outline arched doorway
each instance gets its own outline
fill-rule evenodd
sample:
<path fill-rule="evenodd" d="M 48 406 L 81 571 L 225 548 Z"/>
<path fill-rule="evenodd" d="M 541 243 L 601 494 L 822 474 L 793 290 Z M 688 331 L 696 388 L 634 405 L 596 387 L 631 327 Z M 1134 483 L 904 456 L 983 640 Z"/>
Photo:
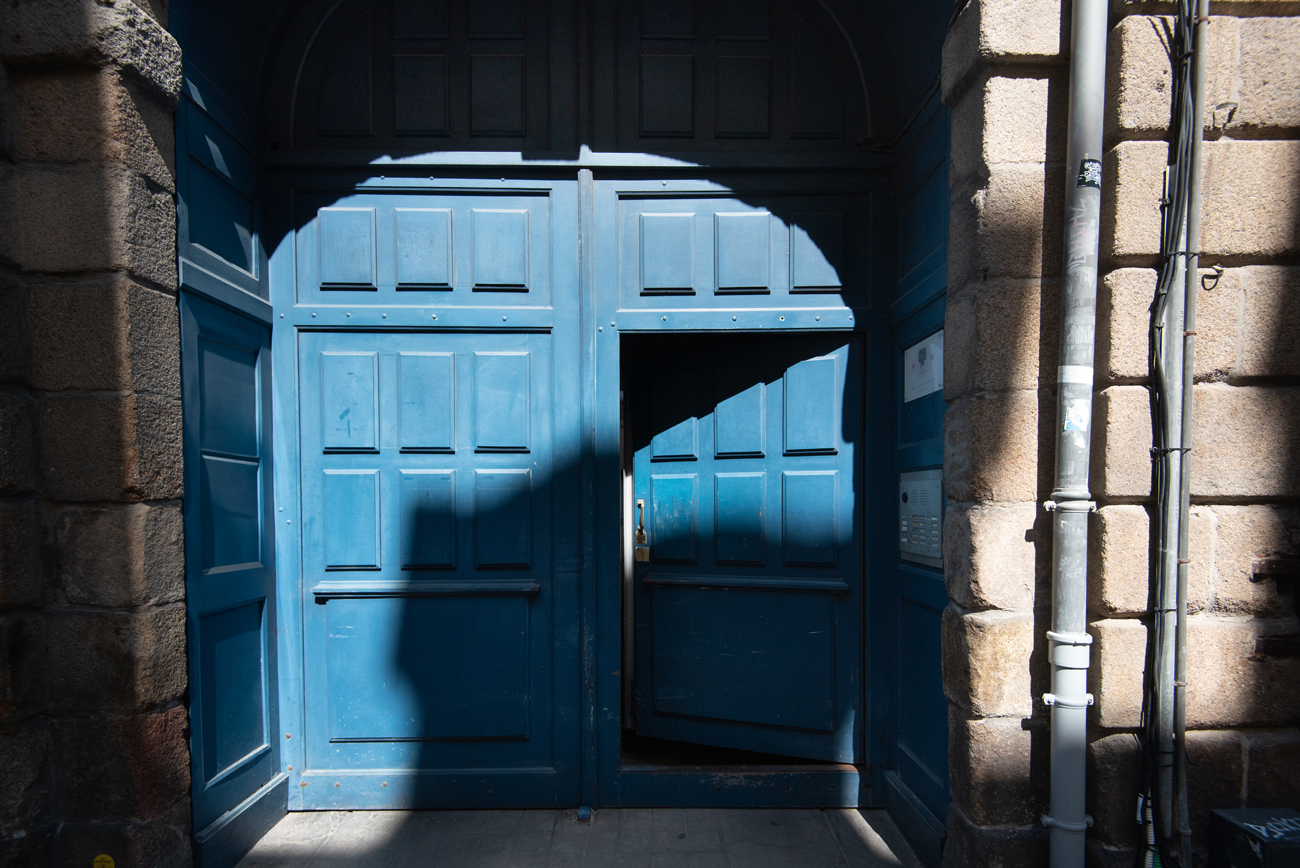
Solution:
<path fill-rule="evenodd" d="M 869 656 L 874 545 L 895 522 L 892 458 L 875 449 L 895 395 L 869 385 L 893 374 L 888 306 L 893 158 L 876 152 L 889 114 L 867 98 L 883 59 L 857 50 L 870 24 L 848 4 L 690 2 L 599 5 L 342 0 L 265 9 L 258 72 L 222 69 L 211 39 L 193 60 L 182 128 L 187 219 L 181 254 L 194 291 L 268 324 L 271 369 L 274 429 L 274 493 L 250 524 L 235 476 L 266 471 L 265 458 L 195 441 L 207 461 L 194 518 L 275 543 L 274 588 L 261 571 L 262 606 L 222 635 L 226 645 L 192 666 L 197 726 L 224 751 L 196 752 L 196 827 L 276 786 L 290 809 L 608 804 L 848 805 L 883 800 L 871 696 L 888 677 Z M 192 634 L 197 649 L 231 608 L 210 580 L 235 563 L 209 559 L 191 584 Z M 229 698 L 251 693 L 256 669 L 266 699 L 257 709 Z"/>

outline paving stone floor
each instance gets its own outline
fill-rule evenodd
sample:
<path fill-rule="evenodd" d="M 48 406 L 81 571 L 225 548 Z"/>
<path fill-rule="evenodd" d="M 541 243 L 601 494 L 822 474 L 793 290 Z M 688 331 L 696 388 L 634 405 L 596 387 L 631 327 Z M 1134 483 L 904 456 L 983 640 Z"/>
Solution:
<path fill-rule="evenodd" d="M 589 823 L 578 823 L 574 810 L 357 812 L 305 812 L 288 814 L 241 862 L 237 868 L 406 868 L 419 865 L 444 868 L 661 868 L 922 868 L 885 811 L 844 809 L 606 809 L 596 811 Z"/>

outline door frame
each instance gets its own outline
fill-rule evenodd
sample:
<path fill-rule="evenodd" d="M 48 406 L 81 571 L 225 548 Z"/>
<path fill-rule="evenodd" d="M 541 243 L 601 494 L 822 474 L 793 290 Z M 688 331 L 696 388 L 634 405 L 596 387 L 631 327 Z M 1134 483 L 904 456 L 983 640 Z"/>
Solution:
<path fill-rule="evenodd" d="M 886 162 L 869 156 L 854 167 L 780 169 L 770 164 L 719 169 L 640 155 L 600 155 L 599 159 L 539 161 L 529 166 L 491 154 L 460 154 L 453 165 L 435 163 L 436 154 L 401 165 L 318 169 L 290 158 L 267 175 L 268 235 L 281 238 L 294 227 L 284 208 L 292 183 L 310 177 L 322 189 L 469 189 L 532 189 L 577 178 L 577 340 L 581 380 L 579 441 L 581 540 L 579 631 L 581 694 L 581 802 L 592 807 L 641 806 L 752 807 L 883 806 L 881 754 L 864 735 L 858 764 L 699 768 L 623 767 L 621 758 L 623 605 L 621 595 L 624 522 L 619 426 L 620 333 L 665 331 L 840 332 L 860 341 L 862 441 L 859 476 L 867 493 L 861 508 L 862 630 L 861 655 L 863 730 L 873 731 L 878 715 L 870 653 L 874 584 L 881 579 L 871 557 L 881 520 L 893 521 L 892 503 L 870 495 L 881 480 L 891 478 L 892 458 L 865 420 L 892 418 L 889 389 L 877 395 L 867 387 L 870 373 L 890 363 L 886 297 L 891 284 L 889 174 Z M 869 196 L 868 287 L 860 305 L 787 309 L 752 310 L 733 323 L 731 309 L 706 311 L 665 324 L 653 311 L 619 311 L 616 263 L 593 242 L 612 218 L 611 208 L 620 193 L 778 192 L 831 193 L 848 186 Z M 293 304 L 294 261 L 283 244 L 269 256 L 268 270 L 273 315 L 273 382 L 280 660 L 280 709 L 284 766 L 290 770 L 289 810 L 307 810 L 301 787 L 305 729 L 299 463 L 297 337 L 300 329 L 362 327 L 342 306 L 310 318 L 310 308 Z M 409 319 L 387 320 L 384 327 L 500 329 L 499 311 L 425 325 L 429 312 L 418 307 Z M 553 309 L 511 312 L 511 327 L 551 328 L 559 309 L 558 298 Z"/>
<path fill-rule="evenodd" d="M 882 476 L 877 434 L 864 421 L 890 409 L 887 401 L 867 391 L 867 374 L 889 340 L 878 300 L 889 285 L 887 176 L 878 170 L 806 172 L 725 172 L 698 168 L 650 172 L 612 169 L 581 172 L 581 210 L 585 243 L 582 270 L 584 312 L 590 309 L 583 347 L 591 347 L 584 377 L 584 410 L 592 415 L 583 432 L 590 432 L 590 505 L 583 513 L 592 516 L 591 551 L 584 551 L 583 626 L 591 700 L 589 744 L 584 751 L 584 804 L 601 806 L 750 807 L 880 807 L 879 787 L 873 788 L 875 754 L 865 733 L 858 748 L 862 763 L 739 767 L 626 767 L 622 766 L 624 537 L 631 531 L 624 504 L 620 385 L 622 333 L 707 332 L 807 333 L 832 330 L 859 342 L 862 447 L 856 473 L 866 491 Z M 599 238 L 616 238 L 619 195 L 810 193 L 843 192 L 847 187 L 870 197 L 867 288 L 858 306 L 746 307 L 742 295 L 727 309 L 673 312 L 620 309 L 618 250 L 600 246 Z M 865 526 L 859 535 L 862 590 L 860 667 L 864 732 L 873 720 L 869 638 L 873 533 L 865 532 L 885 519 L 893 521 L 892 502 L 865 495 L 859 519 Z"/>

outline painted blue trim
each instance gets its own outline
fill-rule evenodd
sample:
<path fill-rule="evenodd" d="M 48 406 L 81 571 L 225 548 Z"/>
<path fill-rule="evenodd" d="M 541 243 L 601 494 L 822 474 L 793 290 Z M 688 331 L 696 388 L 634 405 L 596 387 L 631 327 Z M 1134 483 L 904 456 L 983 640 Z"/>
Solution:
<path fill-rule="evenodd" d="M 843 307 L 793 308 L 766 310 L 735 308 L 703 310 L 660 308 L 652 310 L 637 310 L 619 309 L 614 312 L 610 321 L 617 323 L 618 330 L 624 332 L 660 332 L 668 330 L 695 331 L 832 331 L 853 330 L 855 314 L 852 309 Z"/>
<path fill-rule="evenodd" d="M 221 128 L 234 137 L 253 154 L 258 153 L 259 147 L 255 124 L 193 63 L 185 56 L 182 63 L 184 83 L 182 87 L 183 97 L 212 118 Z"/>
<path fill-rule="evenodd" d="M 885 772 L 886 802 L 890 814 L 917 856 L 926 868 L 939 868 L 943 848 L 947 834 L 944 823 L 932 814 L 920 800 L 893 771 Z"/>
<path fill-rule="evenodd" d="M 288 778 L 282 772 L 244 801 L 205 828 L 195 833 L 196 868 L 227 868 L 237 863 L 284 815 L 287 810 Z"/>
<path fill-rule="evenodd" d="M 246 289 L 233 283 L 222 277 L 209 271 L 194 263 L 182 258 L 179 264 L 180 283 L 183 288 L 270 326 L 272 322 L 272 309 L 269 303 Z"/>

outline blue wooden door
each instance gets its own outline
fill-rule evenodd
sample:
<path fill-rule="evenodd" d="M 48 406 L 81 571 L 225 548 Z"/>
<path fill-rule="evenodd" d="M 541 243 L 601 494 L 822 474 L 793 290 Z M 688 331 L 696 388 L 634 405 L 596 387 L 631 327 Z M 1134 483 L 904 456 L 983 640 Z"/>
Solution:
<path fill-rule="evenodd" d="M 418 182 L 392 180 L 393 188 L 344 193 L 298 192 L 292 283 L 276 284 L 276 304 L 297 328 L 290 363 L 297 373 L 283 392 L 297 432 L 297 474 L 285 487 L 298 495 L 302 631 L 303 734 L 293 779 L 296 805 L 309 809 L 495 807 L 577 804 L 580 796 L 577 523 L 576 517 L 577 361 L 576 208 L 572 183 L 530 183 L 530 189 L 462 190 L 412 189 Z"/>
<path fill-rule="evenodd" d="M 277 700 L 277 647 L 271 447 L 271 369 L 270 326 L 186 291 L 181 294 L 184 419 L 186 560 L 194 824 L 202 864 L 232 864 L 286 810 L 285 777 L 281 772 Z"/>
<path fill-rule="evenodd" d="M 624 360 L 624 400 L 631 400 L 635 514 L 636 728 L 643 735 L 848 763 L 855 762 L 861 726 L 860 561 L 856 522 L 859 362 L 854 342 L 843 333 L 811 336 L 641 338 Z"/>

